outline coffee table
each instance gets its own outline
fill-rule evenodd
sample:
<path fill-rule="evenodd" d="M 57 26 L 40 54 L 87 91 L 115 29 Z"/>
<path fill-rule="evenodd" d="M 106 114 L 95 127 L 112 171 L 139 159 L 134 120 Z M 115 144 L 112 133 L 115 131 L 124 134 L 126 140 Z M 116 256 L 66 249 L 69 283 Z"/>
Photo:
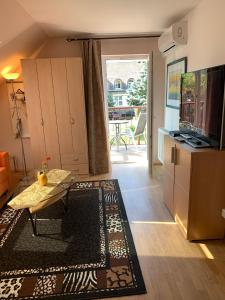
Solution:
<path fill-rule="evenodd" d="M 12 199 L 8 202 L 8 206 L 9 206 L 16 210 L 21 209 L 25 209 L 29 216 L 32 226 L 34 236 L 38 236 L 37 227 L 37 212 L 51 205 L 60 200 L 62 201 L 65 212 L 67 209 L 67 204 L 69 192 L 70 188 L 75 181 L 75 176 L 69 171 L 58 169 L 54 169 L 47 172 L 48 182 L 46 186 L 40 186 L 34 178 L 24 182 L 19 189 L 17 189 Z"/>

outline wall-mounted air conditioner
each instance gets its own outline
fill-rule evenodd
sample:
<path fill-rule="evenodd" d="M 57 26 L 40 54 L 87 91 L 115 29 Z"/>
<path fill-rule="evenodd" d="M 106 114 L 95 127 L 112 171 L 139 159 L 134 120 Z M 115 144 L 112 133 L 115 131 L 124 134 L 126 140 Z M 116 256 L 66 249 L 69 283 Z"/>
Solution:
<path fill-rule="evenodd" d="M 168 51 L 174 47 L 178 45 L 183 45 L 187 44 L 188 35 L 187 28 L 187 21 L 183 21 L 174 24 L 159 37 L 158 41 L 158 45 L 160 52 L 164 53 Z"/>

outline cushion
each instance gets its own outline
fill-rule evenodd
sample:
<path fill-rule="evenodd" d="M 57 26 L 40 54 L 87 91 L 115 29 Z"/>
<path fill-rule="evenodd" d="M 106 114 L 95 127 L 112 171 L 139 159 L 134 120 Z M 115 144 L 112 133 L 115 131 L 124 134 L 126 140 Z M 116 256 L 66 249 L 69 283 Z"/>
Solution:
<path fill-rule="evenodd" d="M 7 180 L 8 182 L 8 173 L 6 168 L 4 167 L 0 167 L 0 183 L 6 181 Z"/>
<path fill-rule="evenodd" d="M 5 181 L 0 183 L 0 196 L 3 194 L 9 189 L 8 180 Z M 2 205 L 1 206 L 1 201 L 0 204 L 0 209 Z"/>

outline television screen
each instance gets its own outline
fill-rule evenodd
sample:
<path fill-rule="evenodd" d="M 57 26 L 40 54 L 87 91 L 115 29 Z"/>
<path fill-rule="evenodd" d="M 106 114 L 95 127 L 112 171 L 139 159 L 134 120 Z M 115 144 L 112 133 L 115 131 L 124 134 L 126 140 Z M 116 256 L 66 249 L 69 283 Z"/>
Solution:
<path fill-rule="evenodd" d="M 196 98 L 195 93 L 195 88 L 196 74 L 197 73 L 193 72 L 192 73 L 188 73 L 182 74 L 182 80 L 181 99 L 181 121 L 190 123 L 190 124 L 194 126 L 195 122 L 195 102 Z"/>
<path fill-rule="evenodd" d="M 197 132 L 219 143 L 220 142 L 223 111 L 225 75 L 225 66 L 216 67 L 182 74 L 181 93 L 181 102 L 180 119 L 181 123 L 189 125 Z"/>

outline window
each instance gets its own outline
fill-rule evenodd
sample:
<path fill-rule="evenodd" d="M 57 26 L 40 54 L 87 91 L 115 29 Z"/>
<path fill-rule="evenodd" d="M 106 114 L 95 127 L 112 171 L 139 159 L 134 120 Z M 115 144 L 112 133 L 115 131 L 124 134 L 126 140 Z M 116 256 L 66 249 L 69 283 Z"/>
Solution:
<path fill-rule="evenodd" d="M 119 106 L 122 106 L 123 105 L 123 101 L 119 101 Z"/>
<path fill-rule="evenodd" d="M 114 100 L 122 100 L 122 96 L 121 95 L 119 96 L 114 96 Z"/>
<path fill-rule="evenodd" d="M 121 79 L 116 79 L 114 83 L 115 90 L 116 89 L 121 89 L 122 87 L 122 83 Z"/>
<path fill-rule="evenodd" d="M 113 96 L 114 105 L 117 106 L 118 104 L 118 99 L 116 95 L 114 98 Z"/>
<path fill-rule="evenodd" d="M 127 82 L 127 87 L 128 89 L 131 88 L 131 87 L 134 82 L 134 78 L 129 78 Z"/>

